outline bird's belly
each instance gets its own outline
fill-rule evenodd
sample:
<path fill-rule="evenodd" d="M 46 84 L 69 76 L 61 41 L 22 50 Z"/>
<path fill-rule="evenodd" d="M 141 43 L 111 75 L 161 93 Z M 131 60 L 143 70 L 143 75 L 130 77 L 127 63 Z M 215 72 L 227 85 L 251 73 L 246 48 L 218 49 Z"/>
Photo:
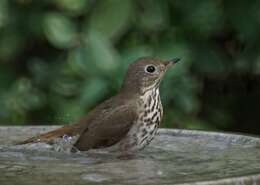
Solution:
<path fill-rule="evenodd" d="M 157 132 L 159 124 L 155 123 L 156 122 L 146 123 L 144 122 L 140 128 L 139 129 L 136 136 L 136 141 L 137 141 L 136 145 L 137 149 L 142 149 L 150 143 L 153 139 Z"/>
<path fill-rule="evenodd" d="M 121 143 L 121 150 L 126 151 L 135 151 L 143 149 L 146 146 L 152 141 L 157 132 L 161 119 L 162 113 L 161 115 L 162 110 L 156 109 L 152 112 L 147 113 L 149 114 L 141 114 L 139 118 L 130 130 L 126 137 Z"/>
<path fill-rule="evenodd" d="M 161 103 L 158 89 L 156 89 L 149 92 L 148 92 L 141 97 L 140 102 L 140 106 L 139 115 L 137 119 L 134 123 L 132 127 L 129 131 L 126 137 L 118 143 L 119 146 L 121 151 L 128 152 L 140 150 L 150 143 L 156 134 L 163 115 L 163 109 Z"/>

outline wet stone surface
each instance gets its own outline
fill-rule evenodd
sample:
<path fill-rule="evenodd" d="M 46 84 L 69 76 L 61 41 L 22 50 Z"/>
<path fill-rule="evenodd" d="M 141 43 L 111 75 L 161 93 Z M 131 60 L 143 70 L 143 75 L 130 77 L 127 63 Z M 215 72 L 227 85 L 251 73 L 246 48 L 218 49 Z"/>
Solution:
<path fill-rule="evenodd" d="M 260 184 L 260 139 L 253 137 L 219 133 L 177 130 L 160 130 L 159 134 L 149 147 L 135 156 L 129 159 L 120 159 L 116 156 L 110 154 L 90 152 L 82 153 L 57 152 L 52 150 L 50 146 L 45 144 L 40 144 L 29 146 L 11 146 L 15 141 L 24 139 L 37 133 L 47 131 L 56 127 L 0 127 L 0 185 L 20 185 L 27 184 L 50 185 L 59 184 L 68 185 L 75 184 L 79 185 L 84 184 L 94 184 L 123 185 L 127 184 L 135 185 L 179 184 L 253 184 Z"/>

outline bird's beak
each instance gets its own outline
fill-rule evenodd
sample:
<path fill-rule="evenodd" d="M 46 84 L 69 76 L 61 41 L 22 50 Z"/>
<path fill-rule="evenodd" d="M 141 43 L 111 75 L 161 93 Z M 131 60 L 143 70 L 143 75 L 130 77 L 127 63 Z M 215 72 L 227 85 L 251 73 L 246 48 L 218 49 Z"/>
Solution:
<path fill-rule="evenodd" d="M 164 63 L 165 67 L 168 68 L 173 65 L 180 61 L 182 59 L 178 58 L 174 58 L 165 62 Z"/>

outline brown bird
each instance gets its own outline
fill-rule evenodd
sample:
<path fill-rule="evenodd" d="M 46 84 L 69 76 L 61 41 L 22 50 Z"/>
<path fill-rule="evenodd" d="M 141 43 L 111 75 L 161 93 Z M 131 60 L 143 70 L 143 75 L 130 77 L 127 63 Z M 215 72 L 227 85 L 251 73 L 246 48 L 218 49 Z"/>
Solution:
<path fill-rule="evenodd" d="M 118 93 L 114 96 L 105 101 L 99 105 L 87 115 L 74 124 L 67 125 L 63 127 L 20 142 L 19 144 L 33 143 L 38 142 L 49 142 L 60 137 L 67 136 L 79 136 L 74 145 L 78 150 L 83 151 L 91 149 L 96 149 L 110 147 L 125 153 L 138 151 L 150 143 L 155 136 L 163 115 L 163 110 L 160 98 L 159 87 L 161 80 L 168 68 L 179 61 L 180 59 L 176 58 L 166 61 L 154 58 L 146 57 L 145 58 L 141 58 L 130 64 L 122 86 Z"/>

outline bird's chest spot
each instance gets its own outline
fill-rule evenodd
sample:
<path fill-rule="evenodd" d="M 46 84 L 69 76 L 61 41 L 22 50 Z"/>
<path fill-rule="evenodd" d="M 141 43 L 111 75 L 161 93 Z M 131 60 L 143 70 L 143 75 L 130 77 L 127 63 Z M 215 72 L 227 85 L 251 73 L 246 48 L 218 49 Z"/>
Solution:
<path fill-rule="evenodd" d="M 141 110 L 142 110 L 138 118 L 137 125 L 138 128 L 136 136 L 137 138 L 137 142 L 139 146 L 143 147 L 150 143 L 156 134 L 160 123 L 162 118 L 163 111 L 162 107 L 159 93 L 159 89 L 156 89 L 149 92 L 148 92 L 141 97 L 141 101 L 143 101 L 142 106 L 143 106 Z"/>

